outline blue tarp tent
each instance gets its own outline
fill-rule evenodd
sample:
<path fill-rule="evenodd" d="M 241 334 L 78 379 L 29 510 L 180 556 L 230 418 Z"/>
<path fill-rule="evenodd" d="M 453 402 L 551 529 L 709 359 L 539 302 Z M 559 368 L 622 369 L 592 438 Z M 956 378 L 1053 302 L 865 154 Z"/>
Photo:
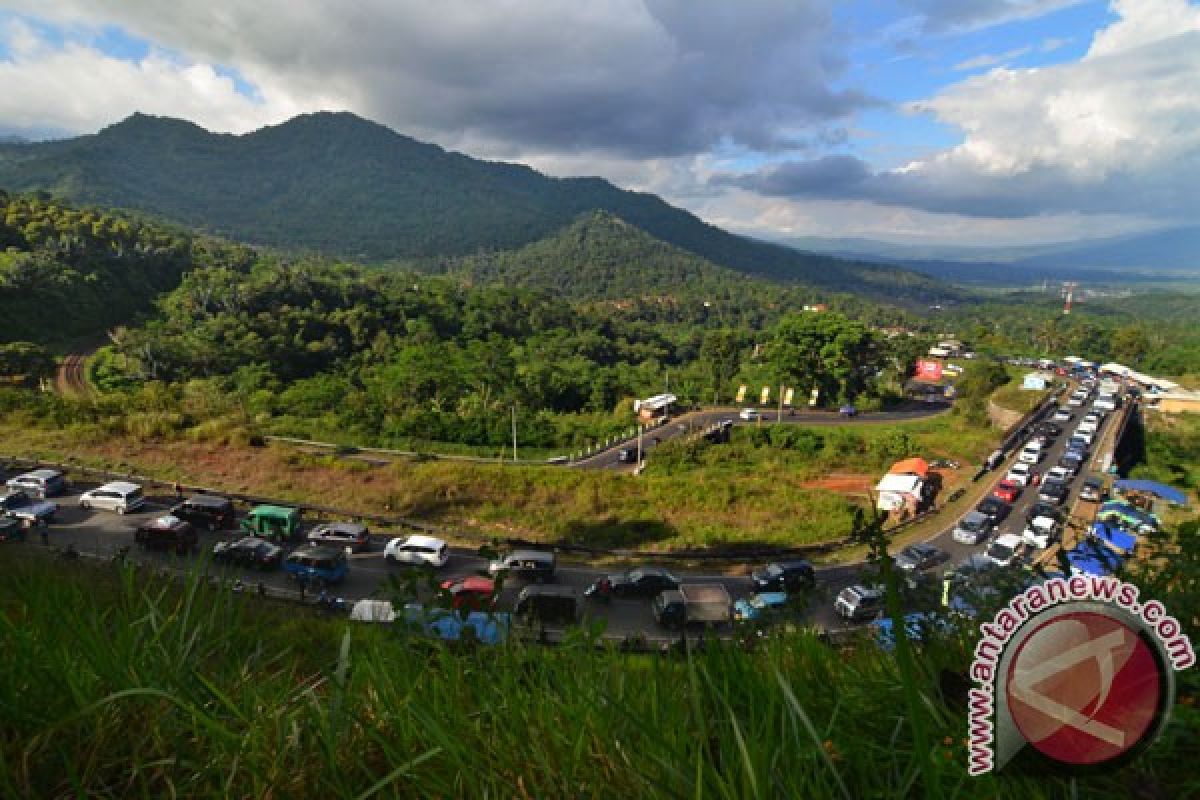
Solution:
<path fill-rule="evenodd" d="M 456 641 L 463 638 L 464 628 L 472 628 L 474 639 L 482 643 L 492 645 L 502 642 L 507 638 L 511 623 L 511 614 L 504 612 L 490 612 L 473 611 L 468 613 L 464 619 L 461 612 L 436 608 L 426 608 L 418 604 L 406 604 L 404 611 L 405 621 L 420 628 L 427 635 L 450 641 Z"/>
<path fill-rule="evenodd" d="M 1154 495 L 1174 504 L 1181 505 L 1187 505 L 1186 495 L 1181 491 L 1173 487 L 1157 482 L 1145 480 L 1120 480 L 1115 482 L 1115 486 L 1118 490 L 1143 492 Z"/>
<path fill-rule="evenodd" d="M 1093 524 L 1091 532 L 1092 537 L 1120 556 L 1127 556 L 1133 554 L 1137 547 L 1139 537 L 1134 533 L 1123 530 L 1118 527 L 1098 522 Z"/>
<path fill-rule="evenodd" d="M 1107 501 L 1101 505 L 1095 517 L 1103 522 L 1116 521 L 1123 527 L 1143 527 L 1153 530 L 1157 529 L 1159 522 L 1157 516 L 1152 513 L 1138 509 L 1131 505 L 1117 501 Z"/>
<path fill-rule="evenodd" d="M 1065 554 L 1071 569 L 1072 573 L 1102 576 L 1110 575 L 1123 563 L 1121 558 L 1107 548 L 1083 543 Z"/>

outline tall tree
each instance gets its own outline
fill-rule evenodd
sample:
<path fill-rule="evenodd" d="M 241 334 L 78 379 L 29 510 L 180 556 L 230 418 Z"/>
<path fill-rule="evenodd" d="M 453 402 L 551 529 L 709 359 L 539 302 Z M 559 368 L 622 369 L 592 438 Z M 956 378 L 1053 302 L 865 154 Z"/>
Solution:
<path fill-rule="evenodd" d="M 706 332 L 700 351 L 700 357 L 706 366 L 711 383 L 714 403 L 720 403 L 720 390 L 727 385 L 740 366 L 740 341 L 737 332 L 727 328 Z"/>

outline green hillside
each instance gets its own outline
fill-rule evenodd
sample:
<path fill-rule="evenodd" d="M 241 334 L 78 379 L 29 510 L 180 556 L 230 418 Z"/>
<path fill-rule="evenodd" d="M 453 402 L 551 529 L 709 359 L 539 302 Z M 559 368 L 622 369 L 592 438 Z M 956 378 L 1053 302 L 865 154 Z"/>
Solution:
<path fill-rule="evenodd" d="M 74 201 L 142 210 L 241 241 L 325 252 L 366 261 L 468 255 L 484 250 L 512 249 L 550 235 L 587 211 L 605 210 L 670 244 L 737 271 L 838 290 L 923 301 L 951 297 L 952 290 L 931 278 L 901 269 L 835 259 L 729 234 L 652 195 L 622 190 L 599 178 L 554 179 L 520 165 L 481 161 L 406 137 L 348 113 L 317 113 L 241 136 L 212 134 L 188 122 L 137 114 L 96 134 L 56 142 L 0 145 L 0 187 L 23 191 L 45 189 Z"/>

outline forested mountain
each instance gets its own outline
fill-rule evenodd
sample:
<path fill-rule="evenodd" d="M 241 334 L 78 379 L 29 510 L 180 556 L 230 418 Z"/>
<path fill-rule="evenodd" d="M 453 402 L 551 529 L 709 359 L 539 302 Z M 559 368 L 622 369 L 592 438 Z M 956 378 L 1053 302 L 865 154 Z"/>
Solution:
<path fill-rule="evenodd" d="M 836 259 L 730 234 L 652 195 L 622 190 L 599 178 L 554 179 L 521 165 L 481 161 L 415 140 L 347 113 L 316 113 L 241 136 L 212 134 L 189 122 L 137 114 L 95 134 L 56 142 L 0 145 L 0 185 L 11 190 L 47 190 L 79 202 L 138 209 L 242 241 L 325 252 L 364 261 L 463 255 L 520 247 L 555 232 L 586 212 L 604 209 L 661 240 L 739 272 L 893 299 L 942 300 L 954 292 L 931 278 L 898 268 Z"/>
<path fill-rule="evenodd" d="M 244 263 L 250 256 L 246 249 L 196 240 L 186 232 L 109 210 L 65 207 L 30 197 L 9 197 L 0 190 L 0 342 L 22 340 L 51 345 L 68 345 L 80 341 L 98 341 L 109 326 L 130 323 L 138 314 L 150 310 L 159 294 L 176 288 L 185 271 L 201 266 Z"/>

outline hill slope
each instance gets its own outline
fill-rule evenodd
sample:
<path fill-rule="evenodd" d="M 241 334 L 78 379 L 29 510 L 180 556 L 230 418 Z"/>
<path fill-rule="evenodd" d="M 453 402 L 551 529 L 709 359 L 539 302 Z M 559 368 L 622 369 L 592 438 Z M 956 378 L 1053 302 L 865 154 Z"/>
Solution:
<path fill-rule="evenodd" d="M 210 133 L 186 121 L 135 115 L 96 134 L 57 142 L 0 145 L 0 186 L 21 191 L 44 189 L 76 201 L 139 209 L 245 241 L 377 260 L 471 254 L 483 249 L 511 249 L 542 238 L 591 210 L 606 210 L 666 242 L 733 269 L 776 279 L 895 298 L 944 299 L 954 293 L 933 279 L 899 268 L 839 260 L 730 234 L 652 195 L 622 190 L 599 178 L 552 179 L 522 165 L 481 161 L 406 137 L 348 113 L 317 113 L 241 136 Z"/>

